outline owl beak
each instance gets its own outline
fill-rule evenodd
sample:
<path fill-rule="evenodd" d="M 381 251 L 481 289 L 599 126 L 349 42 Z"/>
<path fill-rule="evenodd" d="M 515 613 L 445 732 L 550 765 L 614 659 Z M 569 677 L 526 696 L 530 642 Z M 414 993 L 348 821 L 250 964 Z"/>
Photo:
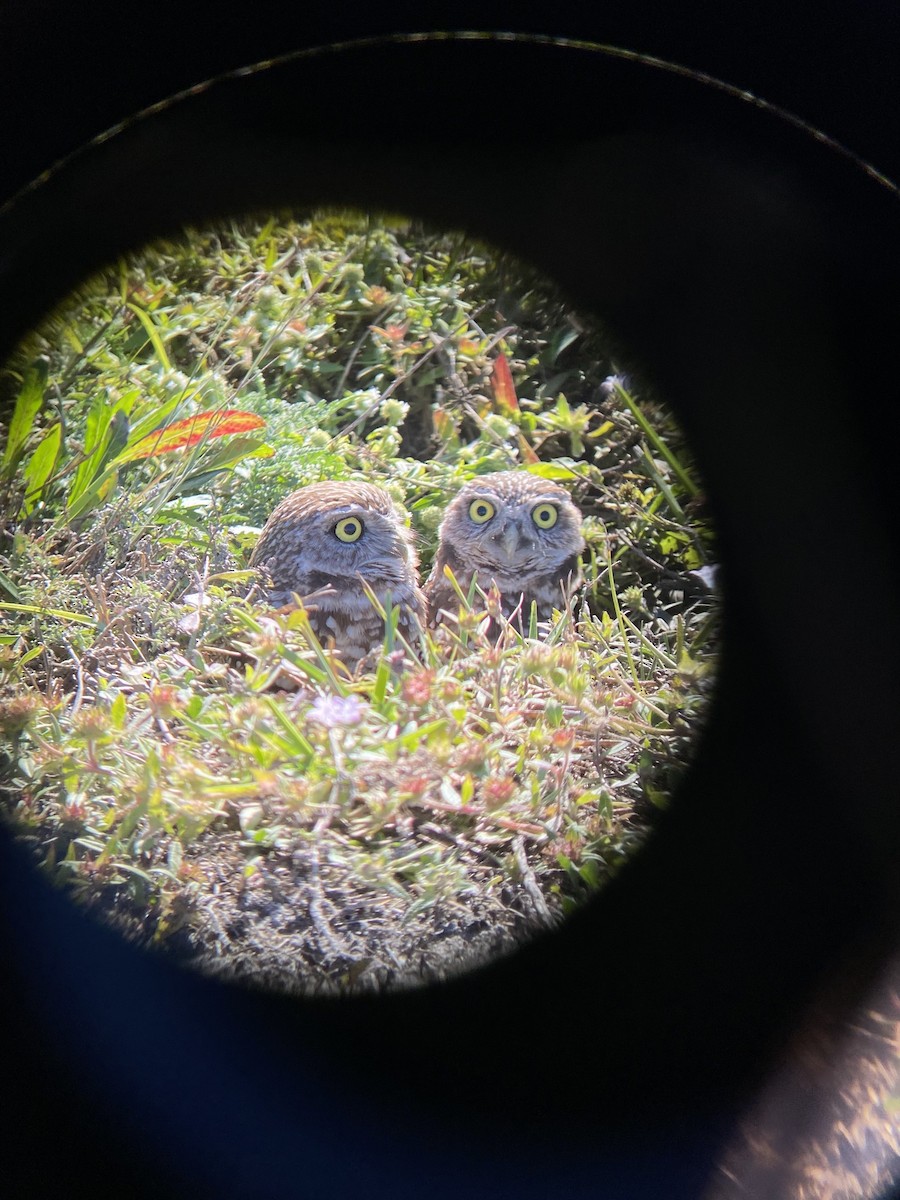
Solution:
<path fill-rule="evenodd" d="M 522 532 L 515 520 L 509 520 L 502 529 L 497 532 L 494 539 L 499 546 L 507 560 L 511 561 L 521 551 L 523 543 Z"/>
<path fill-rule="evenodd" d="M 519 532 L 515 525 L 511 523 L 503 530 L 501 542 L 502 548 L 507 557 L 512 557 L 518 547 L 520 539 Z"/>

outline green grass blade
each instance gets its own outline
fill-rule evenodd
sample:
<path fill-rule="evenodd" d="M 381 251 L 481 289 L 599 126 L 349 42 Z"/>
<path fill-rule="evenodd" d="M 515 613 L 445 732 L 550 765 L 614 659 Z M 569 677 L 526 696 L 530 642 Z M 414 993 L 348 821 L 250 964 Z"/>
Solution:
<path fill-rule="evenodd" d="M 0 467 L 4 475 L 11 475 L 42 405 L 48 376 L 48 364 L 40 359 L 25 372 L 23 383 L 17 397 L 9 428 L 6 445 Z"/>
<path fill-rule="evenodd" d="M 91 626 L 95 624 L 94 618 L 64 610 L 50 608 L 34 605 L 0 602 L 0 610 L 25 613 L 44 616 L 48 616 L 81 624 Z"/>
<path fill-rule="evenodd" d="M 657 450 L 669 464 L 679 480 L 691 496 L 695 496 L 699 493 L 699 489 L 685 468 L 652 426 L 629 393 L 616 381 L 615 386 L 617 395 L 626 404 L 634 418 Z"/>
<path fill-rule="evenodd" d="M 139 306 L 132 302 L 128 302 L 127 306 L 139 319 L 150 341 L 158 360 L 165 371 L 171 371 L 172 367 L 164 345 L 155 324 L 147 312 Z"/>
<path fill-rule="evenodd" d="M 285 733 L 293 754 L 307 764 L 315 755 L 315 751 L 312 745 L 306 738 L 275 697 L 268 696 L 266 700 L 268 708 Z"/>
<path fill-rule="evenodd" d="M 539 636 L 539 628 L 537 608 L 536 602 L 532 600 L 530 606 L 529 617 L 528 638 L 532 640 L 537 640 Z"/>
<path fill-rule="evenodd" d="M 674 495 L 671 489 L 656 468 L 645 446 L 641 444 L 638 449 L 644 465 L 650 477 L 668 504 L 671 510 L 680 520 L 684 520 L 685 516 L 683 508 Z"/>
<path fill-rule="evenodd" d="M 640 685 L 636 666 L 628 640 L 628 631 L 619 603 L 616 584 L 613 571 L 613 563 L 611 555 L 608 560 L 609 588 L 616 619 L 622 634 L 623 646 L 632 679 L 636 687 Z"/>

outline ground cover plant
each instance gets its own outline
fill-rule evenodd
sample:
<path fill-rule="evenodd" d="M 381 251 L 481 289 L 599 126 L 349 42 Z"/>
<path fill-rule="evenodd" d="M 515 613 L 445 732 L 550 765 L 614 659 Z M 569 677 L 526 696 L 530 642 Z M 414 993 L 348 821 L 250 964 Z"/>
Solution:
<path fill-rule="evenodd" d="M 576 312 L 542 275 L 461 235 L 435 232 L 408 220 L 330 212 L 192 230 L 105 270 L 49 318 L 0 372 L 0 398 L 12 409 L 0 474 L 4 520 L 0 565 L 0 716 L 4 814 L 47 873 L 133 940 L 242 980 L 302 992 L 380 988 L 424 982 L 511 948 L 588 899 L 642 843 L 680 778 L 709 700 L 718 621 L 713 538 L 695 465 L 673 417 L 625 365 L 598 323 Z M 524 470 L 563 484 L 584 513 L 585 586 L 577 601 L 548 624 L 505 622 L 489 589 L 459 593 L 459 625 L 402 639 L 388 611 L 384 651 L 353 674 L 314 637 L 304 610 L 270 612 L 248 561 L 259 530 L 279 500 L 297 487 L 332 478 L 378 483 L 409 511 L 425 577 L 445 506 L 469 478 L 497 470 Z"/>

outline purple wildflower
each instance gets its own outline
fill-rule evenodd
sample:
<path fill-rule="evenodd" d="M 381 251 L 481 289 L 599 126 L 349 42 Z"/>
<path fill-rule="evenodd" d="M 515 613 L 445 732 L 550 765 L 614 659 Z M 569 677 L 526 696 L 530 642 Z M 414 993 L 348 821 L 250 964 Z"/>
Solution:
<path fill-rule="evenodd" d="M 311 707 L 308 714 L 309 718 L 329 728 L 333 728 L 358 724 L 363 718 L 363 706 L 356 695 L 350 695 L 346 697 L 332 695 L 318 698 Z"/>
<path fill-rule="evenodd" d="M 604 398 L 611 397 L 615 392 L 616 384 L 626 390 L 630 389 L 630 380 L 628 376 L 623 374 L 611 374 L 599 385 L 599 391 Z"/>

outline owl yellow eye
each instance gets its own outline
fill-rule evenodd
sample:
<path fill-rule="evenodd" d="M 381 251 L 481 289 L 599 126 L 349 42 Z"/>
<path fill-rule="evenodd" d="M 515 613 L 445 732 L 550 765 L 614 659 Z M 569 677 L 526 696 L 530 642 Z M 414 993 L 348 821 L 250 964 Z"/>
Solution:
<path fill-rule="evenodd" d="M 548 529 L 552 527 L 556 524 L 558 517 L 558 510 L 555 505 L 548 503 L 544 503 L 536 506 L 532 511 L 532 518 L 534 522 L 539 528 Z"/>
<path fill-rule="evenodd" d="M 487 522 L 494 516 L 495 510 L 494 505 L 485 499 L 477 499 L 472 502 L 469 508 L 469 517 L 477 524 L 482 524 Z"/>
<path fill-rule="evenodd" d="M 357 518 L 349 517 L 341 520 L 337 523 L 334 529 L 334 533 L 337 538 L 343 542 L 348 543 L 356 542 L 362 535 L 364 527 L 362 521 Z"/>

